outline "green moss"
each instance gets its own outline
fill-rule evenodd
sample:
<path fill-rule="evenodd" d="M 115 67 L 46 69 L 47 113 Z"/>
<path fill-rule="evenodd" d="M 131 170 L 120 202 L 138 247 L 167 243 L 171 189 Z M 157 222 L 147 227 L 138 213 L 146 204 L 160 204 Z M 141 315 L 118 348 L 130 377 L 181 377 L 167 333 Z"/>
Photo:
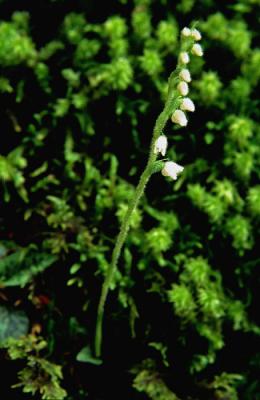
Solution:
<path fill-rule="evenodd" d="M 1 44 L 0 53 L 0 62 L 3 66 L 8 67 L 18 65 L 24 63 L 30 66 L 35 63 L 37 52 L 36 54 L 35 46 L 31 38 L 27 34 L 27 33 L 20 30 L 12 23 L 6 22 L 0 22 L 0 40 Z"/>

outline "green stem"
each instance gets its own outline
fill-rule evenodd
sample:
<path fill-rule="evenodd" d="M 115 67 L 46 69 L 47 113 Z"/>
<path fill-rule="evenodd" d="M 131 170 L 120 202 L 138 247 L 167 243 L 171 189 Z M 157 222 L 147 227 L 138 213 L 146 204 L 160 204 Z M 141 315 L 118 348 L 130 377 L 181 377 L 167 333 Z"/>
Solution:
<path fill-rule="evenodd" d="M 156 140 L 162 132 L 171 113 L 177 108 L 177 104 L 174 100 L 173 92 L 172 89 L 174 77 L 170 76 L 168 97 L 164 109 L 158 117 L 156 121 L 151 142 L 149 158 L 146 166 L 141 176 L 138 184 L 135 190 L 134 195 L 129 205 L 121 226 L 112 255 L 111 263 L 109 267 L 108 272 L 102 287 L 97 313 L 95 344 L 95 352 L 97 357 L 100 357 L 101 353 L 102 337 L 102 330 L 104 310 L 106 301 L 111 283 L 117 266 L 121 251 L 127 236 L 130 226 L 131 217 L 138 204 L 138 203 L 153 172 L 153 166 L 156 160 L 157 156 L 154 152 L 154 145 Z"/>

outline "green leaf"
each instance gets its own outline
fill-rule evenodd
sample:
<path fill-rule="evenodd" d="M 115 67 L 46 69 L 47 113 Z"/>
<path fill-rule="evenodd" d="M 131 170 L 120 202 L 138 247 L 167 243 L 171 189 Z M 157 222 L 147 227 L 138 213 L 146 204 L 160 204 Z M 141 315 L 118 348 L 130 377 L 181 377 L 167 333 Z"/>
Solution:
<path fill-rule="evenodd" d="M 29 320 L 24 311 L 11 310 L 4 306 L 0 306 L 0 344 L 10 338 L 13 338 L 17 339 L 22 336 L 27 334 L 29 326 Z"/>
<path fill-rule="evenodd" d="M 89 363 L 95 365 L 100 365 L 102 364 L 102 360 L 96 358 L 92 356 L 92 354 L 89 346 L 85 346 L 87 347 L 83 347 L 79 353 L 77 354 L 76 359 L 77 361 L 82 362 Z"/>
<path fill-rule="evenodd" d="M 6 255 L 2 258 L 0 258 L 0 284 L 4 286 L 24 286 L 31 281 L 33 277 L 43 271 L 55 262 L 57 258 L 56 256 L 43 252 L 38 251 L 29 247 L 27 248 L 16 248 L 16 251 L 10 254 L 6 253 Z"/>

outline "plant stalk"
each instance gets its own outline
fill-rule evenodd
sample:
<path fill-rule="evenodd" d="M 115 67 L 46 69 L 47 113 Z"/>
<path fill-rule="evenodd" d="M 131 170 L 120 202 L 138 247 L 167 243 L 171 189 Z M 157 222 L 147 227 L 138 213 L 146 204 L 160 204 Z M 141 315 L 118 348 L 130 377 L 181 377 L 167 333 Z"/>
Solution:
<path fill-rule="evenodd" d="M 157 154 L 154 153 L 154 147 L 156 139 L 161 135 L 169 117 L 177 107 L 178 103 L 174 97 L 172 88 L 174 79 L 174 75 L 171 75 L 169 81 L 168 97 L 163 110 L 158 117 L 156 121 L 151 142 L 149 156 L 147 164 L 141 176 L 138 184 L 136 188 L 132 199 L 129 205 L 124 218 L 113 250 L 111 262 L 108 272 L 103 284 L 97 312 L 96 332 L 95 341 L 95 351 L 96 357 L 100 357 L 101 353 L 102 339 L 102 330 L 104 311 L 106 301 L 111 283 L 117 266 L 121 251 L 127 236 L 130 226 L 131 217 L 138 204 L 139 201 L 145 190 L 145 188 L 153 172 L 153 166 L 157 158 Z"/>

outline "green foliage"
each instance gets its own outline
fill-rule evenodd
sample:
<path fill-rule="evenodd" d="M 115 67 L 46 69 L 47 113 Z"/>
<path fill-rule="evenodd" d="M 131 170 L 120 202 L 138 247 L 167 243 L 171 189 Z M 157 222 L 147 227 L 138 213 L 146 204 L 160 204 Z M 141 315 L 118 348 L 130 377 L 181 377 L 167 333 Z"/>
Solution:
<path fill-rule="evenodd" d="M 27 162 L 23 155 L 23 151 L 22 147 L 17 147 L 6 156 L 0 155 L 0 178 L 4 185 L 7 182 L 12 182 L 19 194 L 23 199 L 24 201 L 28 201 L 27 193 L 24 184 L 25 179 L 24 178 L 22 170 L 27 166 Z M 10 197 L 9 191 L 5 185 L 5 200 L 9 201 Z"/>
<path fill-rule="evenodd" d="M 14 338 L 17 339 L 26 334 L 28 331 L 29 319 L 23 311 L 12 310 L 0 305 L 0 347 L 4 343 L 10 338 Z"/>
<path fill-rule="evenodd" d="M 256 85 L 258 82 L 260 78 L 260 74 L 259 69 L 257 66 L 259 65 L 260 55 L 260 50 L 256 48 L 251 51 L 248 57 L 244 62 L 242 65 L 242 71 L 246 78 L 252 85 Z"/>
<path fill-rule="evenodd" d="M 195 88 L 198 90 L 198 98 L 204 105 L 209 106 L 215 104 L 221 93 L 222 85 L 222 84 L 216 72 L 211 71 L 209 72 L 203 72 L 200 80 L 194 83 Z"/>
<path fill-rule="evenodd" d="M 189 290 L 185 285 L 181 285 L 173 284 L 172 289 L 168 292 L 169 302 L 172 302 L 174 305 L 175 311 L 177 315 L 181 317 L 185 320 L 186 318 L 192 321 L 192 320 L 195 316 L 195 313 L 196 305 L 193 300 L 192 295 Z"/>
<path fill-rule="evenodd" d="M 156 370 L 154 370 L 154 366 L 152 360 L 147 360 L 143 361 L 143 366 L 140 366 L 132 371 L 137 373 L 135 379 L 134 377 L 133 386 L 138 392 L 142 392 L 146 394 L 149 399 L 154 400 L 178 400 L 178 398 L 167 386 L 163 381 L 160 376 Z"/>
<path fill-rule="evenodd" d="M 22 359 L 26 361 L 26 366 L 18 373 L 19 383 L 13 385 L 13 388 L 22 388 L 23 392 L 34 395 L 39 392 L 43 400 L 62 400 L 66 398 L 67 393 L 60 385 L 60 381 L 62 378 L 62 374 L 61 367 L 41 357 L 40 353 L 48 344 L 41 338 L 37 338 L 31 334 L 20 339 L 10 339 L 5 346 L 7 347 L 9 356 L 13 360 Z"/>
<path fill-rule="evenodd" d="M 232 217 L 227 221 L 227 230 L 228 232 L 231 236 L 233 240 L 233 245 L 242 255 L 244 251 L 244 250 L 252 248 L 253 244 L 253 242 L 250 223 L 247 219 L 242 216 L 238 215 L 236 215 Z"/>
<path fill-rule="evenodd" d="M 14 13 L 12 22 L 0 22 L 0 40 L 1 44 L 0 57 L 0 64 L 6 67 L 9 67 L 24 63 L 31 66 L 35 63 L 36 55 L 37 55 L 34 44 L 32 40 L 28 35 L 27 29 L 28 13 Z"/>
<path fill-rule="evenodd" d="M 162 70 L 162 64 L 161 59 L 159 55 L 156 51 L 147 49 L 145 49 L 143 54 L 140 58 L 141 69 L 142 68 L 144 72 L 152 77 L 156 77 Z"/>
<path fill-rule="evenodd" d="M 29 282 L 31 282 L 34 276 L 42 272 L 56 261 L 56 257 L 45 252 L 41 252 L 34 245 L 23 248 L 19 248 L 12 242 L 8 242 L 6 243 L 0 243 L 0 247 L 2 255 L 0 262 L 0 284 L 5 287 L 12 286 L 25 286 Z"/>
<path fill-rule="evenodd" d="M 140 6 L 135 8 L 132 13 L 132 26 L 137 40 L 143 40 L 148 39 L 151 35 L 152 28 L 151 23 L 151 16 L 148 9 L 143 5 Z"/>
<path fill-rule="evenodd" d="M 248 140 L 252 137 L 253 133 L 253 124 L 251 120 L 245 118 L 233 116 L 230 116 L 229 121 L 228 131 L 230 140 L 236 145 L 240 148 L 246 147 L 248 144 Z"/>
<path fill-rule="evenodd" d="M 187 193 L 193 204 L 203 211 L 207 214 L 211 222 L 215 223 L 219 223 L 221 222 L 225 212 L 225 204 L 222 199 L 216 196 L 209 193 L 199 184 L 189 184 Z"/>
<path fill-rule="evenodd" d="M 160 228 L 154 228 L 146 233 L 146 235 L 145 239 L 147 243 L 147 249 L 156 252 L 161 252 L 166 251 L 171 247 L 172 243 L 171 237 L 169 235 L 167 231 L 162 228 L 158 227 Z"/>
<path fill-rule="evenodd" d="M 236 300 L 229 298 L 223 291 L 220 272 L 214 270 L 210 267 L 205 259 L 200 257 L 185 260 L 182 271 L 179 277 L 180 284 L 173 284 L 171 288 L 168 292 L 168 301 L 173 304 L 175 313 L 180 317 L 184 324 L 191 323 L 195 326 L 201 336 L 208 340 L 209 344 L 207 355 L 196 355 L 191 366 L 192 371 L 199 371 L 207 366 L 207 364 L 214 362 L 216 356 L 215 352 L 224 347 L 224 339 L 222 331 L 222 326 L 225 319 L 231 320 L 236 329 L 247 330 L 254 329 L 248 321 L 245 313 L 243 304 Z"/>
<path fill-rule="evenodd" d="M 80 350 L 80 351 L 77 355 L 76 359 L 80 362 L 88 363 L 96 365 L 100 365 L 102 364 L 102 360 L 95 358 L 91 353 L 91 351 L 89 347 L 85 347 Z"/>
<path fill-rule="evenodd" d="M 173 19 L 169 19 L 171 20 L 164 21 L 160 21 L 160 22 L 157 27 L 156 33 L 158 40 L 158 45 L 164 49 L 167 49 L 169 53 L 177 46 L 178 42 L 178 37 L 179 33 L 178 30 L 178 26 L 175 20 Z"/>
<path fill-rule="evenodd" d="M 10 80 L 4 77 L 0 77 L 0 92 L 3 93 L 12 93 L 13 91 L 13 89 L 11 85 L 10 84 Z"/>
<path fill-rule="evenodd" d="M 237 374 L 232 374 L 223 372 L 220 376 L 215 376 L 213 382 L 207 385 L 210 388 L 214 389 L 214 393 L 217 399 L 221 400 L 227 397 L 231 400 L 237 400 L 239 399 L 236 387 L 237 386 L 243 381 L 243 377 L 241 375 Z"/>
<path fill-rule="evenodd" d="M 248 192 L 247 198 L 248 208 L 250 212 L 250 214 L 254 217 L 259 217 L 260 215 L 260 187 L 258 184 L 257 186 L 251 187 Z"/>
<path fill-rule="evenodd" d="M 245 21 L 236 19 L 227 19 L 222 13 L 218 12 L 209 16 L 207 20 L 201 25 L 202 29 L 206 32 L 210 39 L 214 40 L 219 41 L 227 47 L 233 52 L 236 57 L 240 58 L 244 58 L 248 55 L 250 47 L 251 41 L 251 34 L 247 27 Z"/>
<path fill-rule="evenodd" d="M 177 8 L 181 13 L 185 14 L 191 11 L 195 3 L 195 0 L 181 0 L 178 5 Z"/>

